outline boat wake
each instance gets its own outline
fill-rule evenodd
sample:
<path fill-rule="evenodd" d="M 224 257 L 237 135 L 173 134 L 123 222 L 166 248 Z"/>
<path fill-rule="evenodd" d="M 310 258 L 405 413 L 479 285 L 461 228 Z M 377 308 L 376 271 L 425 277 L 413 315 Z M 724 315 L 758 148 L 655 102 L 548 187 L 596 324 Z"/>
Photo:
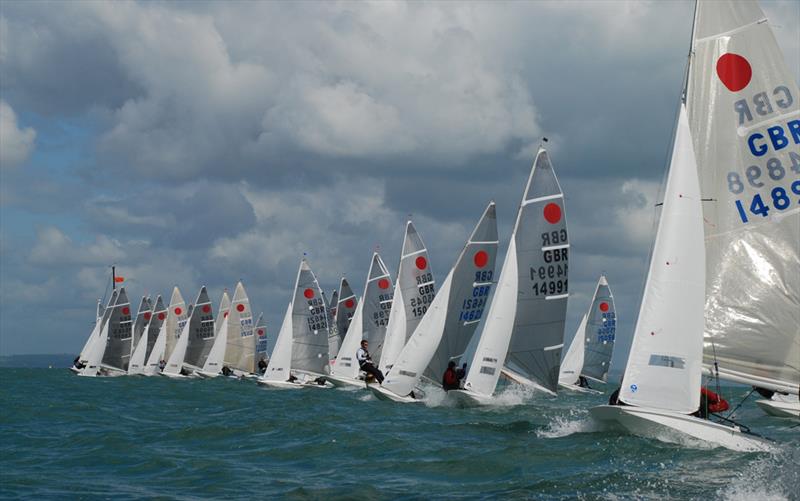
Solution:
<path fill-rule="evenodd" d="M 741 469 L 729 485 L 718 492 L 719 497 L 727 501 L 746 501 L 756 499 L 764 501 L 780 501 L 792 499 L 796 496 L 796 487 L 800 481 L 800 471 L 795 467 L 797 458 L 786 457 L 782 458 L 777 457 L 788 453 L 781 454 L 760 458 L 751 462 L 748 468 Z M 798 453 L 793 451 L 789 455 Z"/>

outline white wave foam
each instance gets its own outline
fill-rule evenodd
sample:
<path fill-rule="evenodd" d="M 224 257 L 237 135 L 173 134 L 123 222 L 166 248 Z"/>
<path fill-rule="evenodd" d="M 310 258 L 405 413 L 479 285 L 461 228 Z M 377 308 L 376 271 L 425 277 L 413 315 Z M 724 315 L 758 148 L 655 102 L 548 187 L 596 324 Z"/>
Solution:
<path fill-rule="evenodd" d="M 576 412 L 570 412 L 570 416 L 556 416 L 550 423 L 547 428 L 536 432 L 536 435 L 541 438 L 559 438 L 568 436 L 577 433 L 587 433 L 596 431 L 600 429 L 597 423 L 584 413 L 580 415 Z"/>
<path fill-rule="evenodd" d="M 730 501 L 748 501 L 752 500 L 767 501 L 781 501 L 795 498 L 797 494 L 797 487 L 800 483 L 800 471 L 797 467 L 797 460 L 798 452 L 794 450 L 788 452 L 784 450 L 779 454 L 758 458 L 737 473 L 737 477 L 725 488 L 720 490 L 719 494 L 721 498 Z M 792 455 L 796 457 L 786 457 Z"/>

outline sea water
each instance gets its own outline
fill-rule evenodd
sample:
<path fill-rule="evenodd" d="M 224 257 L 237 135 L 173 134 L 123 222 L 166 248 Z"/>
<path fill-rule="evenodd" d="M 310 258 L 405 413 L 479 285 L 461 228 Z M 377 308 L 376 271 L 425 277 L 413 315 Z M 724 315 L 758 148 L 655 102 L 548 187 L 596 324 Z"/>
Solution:
<path fill-rule="evenodd" d="M 770 417 L 759 411 L 752 396 L 737 413 L 737 419 L 777 441 L 774 453 L 740 453 L 699 443 L 664 442 L 603 430 L 588 417 L 589 407 L 607 402 L 608 387 L 605 396 L 563 392 L 556 398 L 510 386 L 499 394 L 493 407 L 456 409 L 440 390 L 429 390 L 425 403 L 406 405 L 377 400 L 365 390 L 316 389 L 274 390 L 230 378 L 172 380 L 162 377 L 80 378 L 65 369 L 0 369 L 0 498 L 98 498 L 353 499 L 659 499 L 670 498 L 737 499 L 798 499 L 800 482 L 800 430 L 795 421 Z M 723 394 L 735 405 L 748 390 L 742 387 L 726 387 Z"/>

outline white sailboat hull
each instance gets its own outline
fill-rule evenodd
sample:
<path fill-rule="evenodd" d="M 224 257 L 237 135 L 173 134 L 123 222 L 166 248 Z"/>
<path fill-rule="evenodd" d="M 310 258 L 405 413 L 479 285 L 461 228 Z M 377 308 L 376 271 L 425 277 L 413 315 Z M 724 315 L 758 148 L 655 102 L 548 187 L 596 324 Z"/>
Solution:
<path fill-rule="evenodd" d="M 635 435 L 660 439 L 673 433 L 712 443 L 732 450 L 744 452 L 769 451 L 773 448 L 766 440 L 746 434 L 737 427 L 724 425 L 696 417 L 668 411 L 629 406 L 616 406 L 605 405 L 590 408 L 590 416 L 597 421 L 613 424 Z"/>
<path fill-rule="evenodd" d="M 351 386 L 360 388 L 364 388 L 368 385 L 362 380 L 354 379 L 342 376 L 332 375 L 334 374 L 329 374 L 324 376 L 325 379 L 335 387 L 341 388 Z"/>
<path fill-rule="evenodd" d="M 260 379 L 256 382 L 260 385 L 272 388 L 281 389 L 291 389 L 314 388 L 332 388 L 328 385 L 321 385 L 311 381 L 303 382 L 298 380 L 297 382 L 269 380 Z"/>
<path fill-rule="evenodd" d="M 581 393 L 598 395 L 603 393 L 602 391 L 590 388 L 582 387 L 575 384 L 559 383 L 559 388 L 565 389 L 569 391 Z"/>
<path fill-rule="evenodd" d="M 447 398 L 451 399 L 460 407 L 473 407 L 489 405 L 492 403 L 492 396 L 489 396 L 481 394 L 468 390 L 458 389 L 460 390 L 451 390 L 447 391 Z"/>
<path fill-rule="evenodd" d="M 795 418 L 800 418 L 800 401 L 788 402 L 783 401 L 767 400 L 762 399 L 755 402 L 764 412 L 772 416 L 778 417 Z"/>
<path fill-rule="evenodd" d="M 366 386 L 373 394 L 377 398 L 381 400 L 402 403 L 422 403 L 422 400 L 408 396 L 402 396 L 395 394 L 395 393 L 376 384 L 368 385 Z"/>

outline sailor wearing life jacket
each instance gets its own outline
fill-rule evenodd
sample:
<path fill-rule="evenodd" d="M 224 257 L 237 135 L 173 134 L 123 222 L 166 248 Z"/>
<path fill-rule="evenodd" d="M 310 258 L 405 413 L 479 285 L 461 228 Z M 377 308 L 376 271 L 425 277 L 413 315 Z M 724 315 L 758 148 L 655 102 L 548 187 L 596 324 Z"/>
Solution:
<path fill-rule="evenodd" d="M 382 383 L 384 379 L 382 372 L 374 366 L 370 355 L 367 349 L 368 347 L 368 340 L 361 340 L 361 346 L 358 350 L 356 356 L 360 369 L 365 372 L 372 375 L 380 383 Z"/>

